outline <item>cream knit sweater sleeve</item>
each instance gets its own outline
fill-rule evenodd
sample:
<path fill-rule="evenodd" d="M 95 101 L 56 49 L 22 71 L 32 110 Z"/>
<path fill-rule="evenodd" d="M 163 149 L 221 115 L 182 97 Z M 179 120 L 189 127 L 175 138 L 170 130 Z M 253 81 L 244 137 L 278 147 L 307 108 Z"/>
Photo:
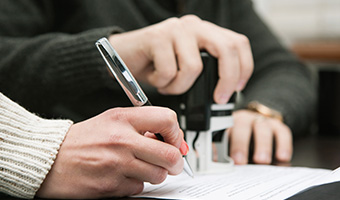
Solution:
<path fill-rule="evenodd" d="M 49 171 L 55 159 L 61 144 L 67 132 L 72 124 L 72 121 L 66 120 L 51 120 L 43 119 L 29 112 L 0 93 L 0 191 L 9 195 L 24 198 L 33 198 Z"/>

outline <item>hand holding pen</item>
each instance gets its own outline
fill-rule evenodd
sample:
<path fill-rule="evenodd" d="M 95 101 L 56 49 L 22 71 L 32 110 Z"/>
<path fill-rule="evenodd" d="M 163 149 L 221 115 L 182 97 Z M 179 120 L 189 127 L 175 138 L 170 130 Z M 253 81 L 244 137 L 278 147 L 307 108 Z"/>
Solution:
<path fill-rule="evenodd" d="M 183 166 L 182 152 L 188 151 L 180 147 L 183 142 L 183 133 L 179 127 L 177 120 L 176 113 L 170 109 L 153 106 L 142 107 L 114 108 L 106 111 L 94 117 L 72 125 L 67 134 L 58 152 L 57 157 L 38 191 L 36 195 L 42 198 L 61 199 L 97 199 L 107 197 L 116 197 L 127 196 L 140 193 L 143 189 L 144 182 L 149 182 L 153 184 L 160 184 L 165 180 L 168 174 L 176 175 L 182 172 Z M 155 136 L 149 132 L 160 132 L 168 143 L 149 138 Z"/>
<path fill-rule="evenodd" d="M 150 102 L 137 82 L 132 75 L 129 70 L 126 66 L 123 61 L 115 51 L 109 42 L 106 38 L 102 38 L 96 42 L 96 45 L 106 63 L 108 68 L 113 75 L 119 83 L 126 94 L 134 106 L 151 106 Z M 189 176 L 193 177 L 193 173 L 186 159 L 184 157 L 184 170 Z M 182 142 L 179 148 L 182 154 L 186 155 L 187 151 L 184 151 L 184 149 L 188 150 L 188 146 L 182 137 Z M 155 137 L 160 140 L 171 144 L 169 140 L 162 135 L 162 133 L 155 133 Z"/>

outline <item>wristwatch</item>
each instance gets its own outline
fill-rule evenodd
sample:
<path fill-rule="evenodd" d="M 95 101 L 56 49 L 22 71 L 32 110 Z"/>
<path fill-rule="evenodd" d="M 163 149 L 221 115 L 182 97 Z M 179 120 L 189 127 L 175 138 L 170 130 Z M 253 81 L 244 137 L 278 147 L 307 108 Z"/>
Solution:
<path fill-rule="evenodd" d="M 283 122 L 283 118 L 282 114 L 278 111 L 274 109 L 268 107 L 262 104 L 257 101 L 252 101 L 248 104 L 247 109 L 258 113 L 263 115 L 263 116 L 272 118 L 280 120 L 282 122 Z"/>

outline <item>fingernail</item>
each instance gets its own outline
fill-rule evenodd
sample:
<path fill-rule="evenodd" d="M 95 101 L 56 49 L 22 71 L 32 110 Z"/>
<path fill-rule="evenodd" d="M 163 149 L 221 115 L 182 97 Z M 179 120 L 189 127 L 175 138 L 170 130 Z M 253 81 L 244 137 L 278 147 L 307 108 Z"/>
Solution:
<path fill-rule="evenodd" d="M 266 153 L 260 153 L 258 154 L 257 154 L 255 159 L 257 162 L 264 163 L 270 163 L 271 160 L 269 155 Z"/>
<path fill-rule="evenodd" d="M 224 94 L 220 95 L 220 96 L 217 103 L 223 104 L 227 103 L 230 97 L 231 96 L 227 94 Z"/>
<path fill-rule="evenodd" d="M 188 144 L 183 140 L 180 147 L 180 152 L 183 154 L 181 155 L 186 155 L 188 153 L 189 149 Z"/>
<path fill-rule="evenodd" d="M 247 160 L 245 156 L 242 152 L 237 152 L 232 154 L 232 158 L 233 158 L 236 164 L 246 164 L 247 162 Z"/>
<path fill-rule="evenodd" d="M 282 161 L 289 161 L 291 158 L 291 154 L 286 151 L 280 151 L 282 152 L 278 152 L 278 159 Z"/>

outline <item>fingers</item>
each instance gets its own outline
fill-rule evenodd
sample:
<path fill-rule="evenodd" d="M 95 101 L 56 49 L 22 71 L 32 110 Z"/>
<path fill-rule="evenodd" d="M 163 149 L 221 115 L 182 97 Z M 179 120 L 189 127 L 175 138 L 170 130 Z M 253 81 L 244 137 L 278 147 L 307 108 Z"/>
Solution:
<path fill-rule="evenodd" d="M 155 42 L 154 47 L 152 50 L 152 59 L 154 63 L 154 66 L 156 66 L 147 78 L 147 79 L 149 83 L 157 88 L 163 88 L 168 86 L 176 77 L 178 72 L 177 73 L 177 68 L 176 55 L 175 55 L 173 47 L 172 42 L 166 39 L 161 36 L 162 37 L 153 42 Z"/>
<path fill-rule="evenodd" d="M 133 195 L 141 193 L 143 191 L 144 185 L 143 181 L 138 180 L 133 178 L 124 178 L 126 179 L 122 180 L 120 184 L 116 187 L 111 188 L 111 187 L 104 188 L 100 188 L 100 195 L 94 196 L 95 197 L 87 196 L 82 197 L 84 198 L 98 198 L 103 197 L 103 195 L 107 197 L 113 197 L 111 196 L 121 197 Z"/>
<path fill-rule="evenodd" d="M 218 71 L 219 79 L 216 87 L 214 93 L 214 100 L 218 103 L 222 104 L 227 102 L 235 90 L 239 91 L 243 89 L 250 76 L 252 72 L 253 66 L 253 62 L 249 45 L 247 45 L 244 41 L 240 41 L 240 37 L 238 34 L 227 31 L 224 31 L 228 34 L 222 35 L 221 34 L 221 38 L 216 37 L 214 42 L 219 43 L 215 49 L 211 50 L 208 48 L 208 52 L 214 52 L 212 53 L 218 60 Z M 228 38 L 228 40 L 225 39 Z"/>
<path fill-rule="evenodd" d="M 162 170 L 161 169 L 165 170 L 171 174 L 179 174 L 183 169 L 183 162 L 182 155 L 178 149 L 171 145 L 163 142 L 146 137 L 140 137 L 138 143 L 139 144 L 134 146 L 133 153 L 136 158 L 152 165 L 162 167 L 158 169 L 153 172 L 149 171 L 151 174 L 157 172 L 160 174 L 162 173 L 158 170 Z M 149 180 L 153 183 L 158 183 L 162 179 L 157 176 L 155 180 Z M 147 171 L 152 168 L 146 169 L 146 173 Z M 141 165 L 141 167 L 145 167 Z M 144 171 L 140 172 L 144 173 Z"/>
<path fill-rule="evenodd" d="M 260 116 L 257 117 L 259 118 L 255 118 L 253 126 L 254 134 L 254 141 L 255 147 L 253 159 L 255 163 L 264 164 L 270 164 L 272 159 L 273 138 L 273 134 L 272 130 L 270 126 L 266 121 L 264 117 Z"/>
<path fill-rule="evenodd" d="M 190 31 L 181 23 L 172 25 L 172 26 L 176 27 L 173 32 L 174 48 L 177 60 L 177 73 L 173 80 L 165 87 L 158 90 L 162 93 L 166 93 L 170 90 L 172 94 L 180 94 L 189 89 L 195 81 L 201 72 L 203 68 L 203 64 L 200 55 L 200 53 L 196 39 L 192 35 Z M 173 18 L 173 23 L 178 23 L 179 19 Z"/>
<path fill-rule="evenodd" d="M 234 37 L 236 37 L 238 42 L 237 49 L 239 54 L 240 64 L 241 69 L 240 72 L 240 77 L 237 85 L 236 90 L 239 91 L 243 90 L 253 71 L 254 65 L 253 57 L 252 55 L 251 48 L 249 40 L 246 36 L 239 34 L 238 34 Z"/>
<path fill-rule="evenodd" d="M 293 152 L 293 140 L 291 130 L 284 124 L 276 121 L 273 125 L 274 126 L 276 131 L 275 131 L 276 151 L 276 159 L 282 162 L 289 162 L 291 159 Z"/>
<path fill-rule="evenodd" d="M 242 90 L 245 86 L 253 71 L 253 60 L 249 41 L 246 37 L 242 35 L 202 20 L 195 16 L 190 15 L 179 18 L 172 18 L 160 23 L 141 30 L 146 34 L 138 34 L 146 37 L 147 43 L 141 46 L 145 46 L 144 51 L 141 55 L 149 55 L 142 58 L 148 57 L 150 61 L 143 71 L 147 81 L 158 89 L 162 94 L 179 94 L 183 93 L 189 89 L 197 78 L 203 69 L 201 57 L 199 52 L 206 49 L 210 54 L 218 59 L 218 71 L 219 79 L 214 94 L 214 98 L 217 103 L 226 103 L 235 90 Z M 136 77 L 142 77 L 137 74 Z"/>
<path fill-rule="evenodd" d="M 276 143 L 275 156 L 276 159 L 281 162 L 289 162 L 291 159 L 293 149 L 292 138 L 292 134 L 289 128 L 285 124 L 280 121 L 276 119 L 270 118 L 264 118 L 254 122 L 254 127 L 255 149 L 253 158 L 255 163 L 265 164 L 269 164 L 272 162 L 273 144 L 273 140 Z"/>
<path fill-rule="evenodd" d="M 121 120 L 124 118 L 133 126 L 135 130 L 141 134 L 143 134 L 148 131 L 152 133 L 157 133 L 161 134 L 165 142 L 174 146 L 179 149 L 183 141 L 183 132 L 180 128 L 177 120 L 177 116 L 175 112 L 167 108 L 158 107 L 154 106 L 144 106 L 146 107 L 130 108 L 123 108 L 115 109 L 114 116 L 117 120 Z"/>
<path fill-rule="evenodd" d="M 292 138 L 292 134 L 289 128 L 283 123 L 277 119 L 267 118 L 259 114 L 250 111 L 240 110 L 233 113 L 234 119 L 234 125 L 230 131 L 230 153 L 236 164 L 245 164 L 249 161 L 247 159 L 250 146 L 250 140 L 253 134 L 254 142 L 254 150 L 253 159 L 254 163 L 263 164 L 268 164 L 272 163 L 273 145 L 274 140 L 276 145 L 275 153 L 275 157 L 278 161 L 283 162 L 289 162 L 291 158 L 293 149 Z"/>
<path fill-rule="evenodd" d="M 198 43 L 200 49 L 205 49 L 212 55 L 218 59 L 219 79 L 214 94 L 215 101 L 222 104 L 227 102 L 232 94 L 236 90 L 242 90 L 245 86 L 253 71 L 253 60 L 249 40 L 245 36 L 220 27 L 209 22 L 203 21 L 201 26 L 194 26 L 193 29 L 198 28 L 195 31 Z M 204 31 L 199 31 L 203 29 Z"/>
<path fill-rule="evenodd" d="M 154 165 L 143 161 L 138 159 L 134 159 L 133 161 L 129 163 L 131 167 L 125 168 L 126 172 L 124 172 L 125 176 L 139 180 L 146 182 L 149 182 L 153 184 L 158 184 L 162 182 L 167 178 L 168 172 L 165 168 Z"/>
<path fill-rule="evenodd" d="M 181 153 L 185 153 L 182 149 L 184 140 L 182 131 L 179 127 L 177 120 L 177 116 L 175 112 L 169 109 L 165 108 L 150 106 L 145 107 L 131 108 L 116 108 L 109 112 L 113 121 L 129 122 L 127 124 L 132 126 L 134 131 L 124 132 L 125 136 L 129 133 L 129 148 L 132 152 L 135 158 L 136 158 L 152 165 L 160 167 L 166 170 L 171 174 L 177 174 L 181 172 L 183 168 L 183 161 Z M 155 140 L 151 133 L 161 134 L 164 139 L 164 141 Z M 142 170 L 140 173 L 144 173 Z"/>
<path fill-rule="evenodd" d="M 220 33 L 215 37 L 208 40 L 206 35 L 202 33 L 198 35 L 200 41 L 205 41 L 207 42 L 200 45 L 207 50 L 210 54 L 218 59 L 218 73 L 219 79 L 216 86 L 214 93 L 214 100 L 218 103 L 222 104 L 227 102 L 232 94 L 236 89 L 240 75 L 241 71 L 240 58 L 239 52 L 233 38 L 233 34 L 227 33 L 229 34 L 224 34 Z M 215 29 L 220 29 L 209 24 L 207 25 L 214 28 L 209 29 L 213 31 Z M 215 45 L 209 45 L 209 43 L 213 43 Z"/>
<path fill-rule="evenodd" d="M 234 118 L 234 125 L 231 130 L 230 133 L 230 154 L 231 156 L 234 160 L 235 164 L 247 164 L 248 162 L 248 155 L 250 142 L 252 131 L 252 116 L 247 113 L 247 111 L 237 111 L 233 114 Z"/>
<path fill-rule="evenodd" d="M 119 195 L 120 196 L 128 196 L 138 194 L 142 192 L 144 188 L 144 183 L 142 181 L 130 178 L 127 178 L 124 184 L 123 182 L 121 185 L 122 189 L 118 190 L 119 191 L 124 192 Z"/>
<path fill-rule="evenodd" d="M 101 199 L 104 197 L 121 197 L 133 195 L 141 193 L 143 191 L 144 185 L 143 181 L 132 178 L 128 178 L 124 177 L 125 178 L 117 179 L 113 178 L 109 181 L 91 182 L 93 180 L 88 180 L 87 186 L 91 186 L 89 190 L 89 187 L 82 188 L 82 190 L 78 191 L 77 195 L 72 195 L 68 194 L 65 196 L 61 196 L 60 194 L 56 194 L 51 197 L 46 198 L 61 199 Z M 73 185 L 71 191 L 72 189 L 74 193 L 75 186 Z M 39 197 L 43 197 L 43 196 L 38 193 Z"/>

